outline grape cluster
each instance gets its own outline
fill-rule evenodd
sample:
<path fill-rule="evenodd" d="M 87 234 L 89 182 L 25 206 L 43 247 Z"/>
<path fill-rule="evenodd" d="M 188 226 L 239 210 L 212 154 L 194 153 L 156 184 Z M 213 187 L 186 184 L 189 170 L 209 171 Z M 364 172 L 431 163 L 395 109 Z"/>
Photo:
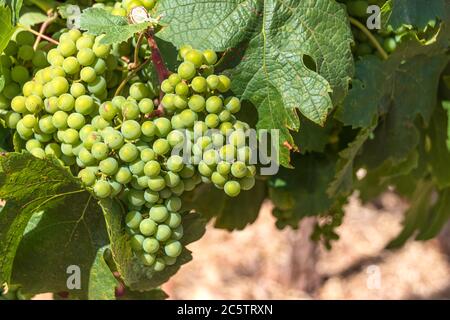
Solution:
<path fill-rule="evenodd" d="M 3 89 L 0 92 L 0 110 L 4 111 L 3 117 L 10 127 L 15 125 L 19 119 L 19 116 L 10 111 L 11 100 L 18 95 L 20 95 L 23 85 L 32 78 L 34 69 L 42 68 L 47 66 L 46 51 L 42 49 L 49 43 L 42 42 L 37 50 L 32 49 L 36 39 L 32 33 L 26 31 L 22 31 L 16 34 L 15 39 L 9 42 L 3 53 L 0 57 L 0 69 L 5 81 Z"/>
<path fill-rule="evenodd" d="M 120 16 L 126 16 L 130 13 L 133 8 L 141 6 L 145 8 L 148 12 L 153 9 L 157 1 L 155 0 L 126 0 L 115 2 L 104 0 L 96 0 L 97 3 L 92 6 L 94 7 L 103 8 L 109 12 L 113 15 Z"/>
<path fill-rule="evenodd" d="M 180 241 L 183 236 L 181 195 L 202 183 L 212 183 L 230 196 L 236 196 L 243 190 L 250 190 L 255 182 L 255 166 L 250 165 L 251 149 L 246 146 L 248 124 L 237 120 L 235 114 L 241 110 L 240 100 L 228 94 L 231 81 L 227 76 L 214 74 L 214 65 L 217 61 L 217 54 L 211 50 L 199 51 L 185 45 L 180 51 L 181 63 L 177 71 L 161 84 L 163 95 L 159 110 L 155 110 L 156 92 L 148 83 L 141 82 L 142 75 L 131 81 L 126 96 L 119 95 L 112 97 L 108 79 L 117 68 L 119 57 L 112 46 L 101 44 L 101 38 L 73 29 L 62 33 L 59 38 L 59 45 L 48 52 L 45 63 L 35 73 L 31 81 L 29 74 L 6 107 L 6 124 L 15 130 L 20 138 L 26 142 L 25 149 L 37 158 L 54 157 L 77 174 L 83 184 L 99 199 L 115 197 L 125 204 L 127 211 L 125 222 L 132 249 L 143 264 L 158 272 L 175 263 L 183 248 Z"/>

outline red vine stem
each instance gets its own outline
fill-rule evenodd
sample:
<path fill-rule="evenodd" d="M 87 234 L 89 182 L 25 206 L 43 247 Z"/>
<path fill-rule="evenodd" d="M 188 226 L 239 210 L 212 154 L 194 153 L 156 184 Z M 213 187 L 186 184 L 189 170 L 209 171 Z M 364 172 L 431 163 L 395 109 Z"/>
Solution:
<path fill-rule="evenodd" d="M 45 34 L 47 27 L 57 19 L 58 15 L 57 13 L 53 13 L 49 12 L 49 16 L 48 17 L 41 26 L 40 31 L 39 29 L 39 34 L 33 46 L 34 50 L 36 51 L 41 40 Z"/>
<path fill-rule="evenodd" d="M 151 58 L 157 72 L 159 81 L 161 83 L 166 79 L 167 79 L 170 74 L 170 73 L 165 64 L 158 46 L 154 38 L 154 31 L 151 29 L 149 29 L 146 34 L 149 46 L 150 46 L 152 55 L 151 54 Z"/>

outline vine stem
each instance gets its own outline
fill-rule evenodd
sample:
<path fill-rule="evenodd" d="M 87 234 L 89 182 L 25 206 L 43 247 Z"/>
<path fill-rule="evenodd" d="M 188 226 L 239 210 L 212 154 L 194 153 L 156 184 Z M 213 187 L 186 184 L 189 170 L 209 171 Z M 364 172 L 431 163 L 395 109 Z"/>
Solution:
<path fill-rule="evenodd" d="M 127 83 L 133 78 L 135 74 L 145 67 L 150 61 L 150 59 L 148 59 L 145 61 L 135 69 L 131 70 L 127 77 L 123 80 L 117 89 L 115 93 L 115 97 L 116 96 L 120 95 L 121 92 Z"/>
<path fill-rule="evenodd" d="M 46 40 L 56 45 L 59 45 L 59 42 L 56 40 L 52 38 L 40 33 L 41 32 L 36 31 L 33 29 L 29 27 L 24 25 L 18 24 L 18 26 L 36 35 L 41 37 L 41 38 Z"/>
<path fill-rule="evenodd" d="M 151 49 L 151 58 L 157 72 L 160 84 L 166 79 L 167 79 L 170 74 L 170 73 L 165 64 L 158 46 L 156 42 L 154 36 L 154 32 L 151 28 L 147 30 L 146 35 L 148 43 Z"/>
<path fill-rule="evenodd" d="M 139 65 L 139 55 L 140 47 L 141 47 L 144 36 L 144 32 L 140 33 L 137 41 L 134 53 L 134 60 L 132 64 L 132 66 L 133 68 Z"/>
<path fill-rule="evenodd" d="M 350 23 L 362 31 L 369 39 L 372 44 L 373 44 L 384 60 L 388 60 L 388 55 L 378 41 L 372 34 L 361 22 L 356 19 L 352 17 L 349 17 Z"/>
<path fill-rule="evenodd" d="M 39 29 L 39 34 L 33 46 L 33 49 L 36 51 L 40 42 L 42 38 L 42 35 L 44 35 L 47 28 L 47 27 L 57 19 L 58 15 L 57 13 L 53 13 L 50 11 L 48 17 L 41 26 L 40 31 Z"/>

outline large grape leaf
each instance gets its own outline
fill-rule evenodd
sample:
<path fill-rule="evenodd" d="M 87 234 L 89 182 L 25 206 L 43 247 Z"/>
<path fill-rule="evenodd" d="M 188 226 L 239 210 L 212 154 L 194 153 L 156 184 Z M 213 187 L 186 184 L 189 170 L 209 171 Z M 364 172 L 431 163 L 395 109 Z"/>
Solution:
<path fill-rule="evenodd" d="M 13 34 L 14 34 L 15 28 L 12 23 L 11 11 L 9 7 L 1 6 L 0 4 L 0 54 L 1 54 L 8 44 Z"/>
<path fill-rule="evenodd" d="M 132 251 L 129 241 L 130 236 L 125 232 L 124 215 L 125 214 L 121 204 L 113 200 L 102 200 L 101 204 L 104 214 L 111 244 L 111 252 L 119 273 L 125 284 L 129 288 L 134 291 L 148 291 L 156 288 L 166 281 L 177 272 L 182 265 L 188 262 L 192 259 L 191 253 L 188 249 L 184 248 L 175 265 L 168 266 L 161 272 L 156 272 L 150 267 L 144 266 Z M 185 246 L 197 240 L 204 234 L 205 230 L 206 221 L 200 218 L 198 214 L 185 214 L 182 221 L 184 231 L 184 235 L 180 242 Z"/>
<path fill-rule="evenodd" d="M 430 20 L 434 20 L 437 18 L 445 20 L 449 17 L 450 9 L 449 2 L 445 0 L 433 0 L 429 1 L 419 0 L 392 0 L 392 10 L 390 14 L 389 22 L 395 29 L 403 25 L 403 24 L 415 26 L 420 28 L 424 28 L 428 24 Z"/>
<path fill-rule="evenodd" d="M 220 51 L 237 46 L 243 42 L 247 42 L 241 63 L 230 71 L 233 78 L 233 91 L 243 98 L 252 102 L 258 109 L 258 129 L 280 129 L 280 162 L 285 166 L 289 165 L 291 147 L 295 144 L 288 129 L 297 131 L 300 126 L 297 109 L 307 118 L 323 126 L 333 103 L 341 101 L 347 93 L 348 82 L 353 72 L 353 61 L 350 50 L 351 35 L 345 11 L 342 6 L 331 0 L 282 1 L 278 0 L 259 1 L 255 0 L 206 1 L 182 0 L 174 1 L 161 0 L 157 11 L 165 16 L 164 21 L 168 26 L 161 31 L 158 36 L 179 46 L 187 42 L 197 48 L 210 48 Z"/>
<path fill-rule="evenodd" d="M 205 218 L 209 220 L 214 219 L 214 227 L 230 230 L 242 230 L 248 225 L 254 222 L 257 218 L 262 204 L 266 197 L 266 185 L 265 181 L 257 181 L 254 188 L 250 191 L 243 191 L 237 198 L 231 198 L 226 195 L 223 190 L 220 190 L 213 186 L 204 184 L 200 186 L 194 191 L 187 194 L 184 198 L 184 208 L 198 212 Z"/>
<path fill-rule="evenodd" d="M 129 24 L 127 18 L 120 16 L 115 16 L 103 9 L 99 8 L 89 8 L 84 10 L 80 19 L 80 25 L 81 29 L 85 30 L 94 35 L 105 35 L 100 42 L 107 44 L 111 44 L 120 43 L 129 39 L 135 34 L 149 28 L 149 23 Z"/>
<path fill-rule="evenodd" d="M 1 171 L 0 180 L 0 198 L 6 200 L 6 204 L 0 215 L 0 282 L 13 282 L 21 285 L 25 292 L 33 293 L 63 291 L 68 291 L 66 283 L 68 277 L 67 266 L 74 265 L 80 267 L 82 289 L 70 291 L 74 296 L 87 297 L 88 284 L 91 280 L 90 272 L 99 249 L 109 242 L 101 210 L 89 193 L 82 189 L 79 183 L 67 170 L 51 159 L 39 160 L 28 154 L 11 153 L 0 158 Z M 30 268 L 30 261 L 33 261 L 34 268 Z"/>
<path fill-rule="evenodd" d="M 375 138 L 367 142 L 364 147 L 364 161 L 368 168 L 375 168 L 391 158 L 399 162 L 404 161 L 419 142 L 419 134 L 415 124 L 418 116 L 428 124 L 436 103 L 440 74 L 450 59 L 445 53 L 445 38 L 448 33 L 446 28 L 442 28 L 439 38 L 433 44 L 425 46 L 415 40 L 411 40 L 405 43 L 386 61 L 381 61 L 374 57 L 367 57 L 357 63 L 358 79 L 353 82 L 353 86 L 342 107 L 336 112 L 336 117 L 346 125 L 354 127 L 369 127 L 372 117 L 381 116 L 378 128 L 374 131 Z"/>

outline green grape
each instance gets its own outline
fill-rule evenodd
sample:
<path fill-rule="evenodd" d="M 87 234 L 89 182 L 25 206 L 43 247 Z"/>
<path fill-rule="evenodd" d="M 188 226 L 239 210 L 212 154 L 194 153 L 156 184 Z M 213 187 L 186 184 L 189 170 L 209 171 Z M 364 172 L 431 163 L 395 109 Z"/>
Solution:
<path fill-rule="evenodd" d="M 54 137 L 51 134 L 37 133 L 35 131 L 34 135 L 35 139 L 43 143 L 49 142 Z"/>
<path fill-rule="evenodd" d="M 219 77 L 216 75 L 211 75 L 206 78 L 207 83 L 208 87 L 210 90 L 215 90 L 219 87 L 220 81 Z"/>
<path fill-rule="evenodd" d="M 174 212 L 173 211 L 165 221 L 164 224 L 168 225 L 171 229 L 174 229 L 181 225 L 182 219 L 181 215 L 178 213 Z M 179 207 L 181 208 L 181 200 L 180 203 Z M 169 199 L 165 201 L 167 202 L 171 199 Z M 180 209 L 176 210 L 177 211 Z"/>
<path fill-rule="evenodd" d="M 128 120 L 124 122 L 123 121 L 121 128 L 121 132 L 124 138 L 128 140 L 134 140 L 139 138 L 141 134 L 141 129 L 140 125 L 137 121 L 133 120 Z"/>
<path fill-rule="evenodd" d="M 52 122 L 52 116 L 48 115 L 42 117 L 41 118 L 38 123 L 38 126 L 41 131 L 42 132 L 48 134 L 54 133 L 56 130 Z"/>
<path fill-rule="evenodd" d="M 397 43 L 394 38 L 386 38 L 383 43 L 383 48 L 389 53 L 391 53 L 395 51 L 397 46 Z"/>
<path fill-rule="evenodd" d="M 47 67 L 48 65 L 47 59 L 46 52 L 45 52 L 41 50 L 37 50 L 34 55 L 32 61 L 33 66 L 41 69 Z"/>
<path fill-rule="evenodd" d="M 245 177 L 239 181 L 240 185 L 242 190 L 246 191 L 250 190 L 254 187 L 255 183 L 255 178 L 251 177 Z"/>
<path fill-rule="evenodd" d="M 97 38 L 93 46 L 93 51 L 96 56 L 100 58 L 107 58 L 110 53 L 111 49 L 111 46 L 109 45 L 102 44 L 100 41 L 102 37 L 103 36 L 101 36 Z"/>
<path fill-rule="evenodd" d="M 96 72 L 96 73 L 100 75 L 105 73 L 107 70 L 108 69 L 107 64 L 105 61 L 105 60 L 98 58 L 98 60 L 97 58 L 92 66 Z"/>
<path fill-rule="evenodd" d="M 170 257 L 166 256 L 164 256 L 163 259 L 164 263 L 169 266 L 174 265 L 176 263 L 177 259 L 177 258 Z"/>
<path fill-rule="evenodd" d="M 97 132 L 93 131 L 86 135 L 83 141 L 83 146 L 88 149 L 91 149 L 94 144 L 98 142 L 101 142 L 102 139 L 100 134 Z"/>
<path fill-rule="evenodd" d="M 176 173 L 181 171 L 182 170 L 184 165 L 183 163 L 183 159 L 182 157 L 177 155 L 172 155 L 174 156 L 170 156 L 166 164 L 167 169 L 171 171 Z"/>
<path fill-rule="evenodd" d="M 122 114 L 124 118 L 125 119 L 134 120 L 138 118 L 140 114 L 140 110 L 137 104 L 133 102 L 129 101 L 128 101 L 124 103 L 122 107 Z"/>
<path fill-rule="evenodd" d="M 247 163 L 250 161 L 251 155 L 251 149 L 247 146 L 243 147 L 242 147 L 237 150 L 237 159 L 246 163 Z"/>
<path fill-rule="evenodd" d="M 30 61 L 33 59 L 34 55 L 34 50 L 32 46 L 28 45 L 23 45 L 19 48 L 17 56 L 22 60 L 26 62 L 26 61 Z M 61 57 L 62 59 L 64 58 L 62 57 Z"/>
<path fill-rule="evenodd" d="M 86 94 L 86 90 L 85 86 L 81 83 L 73 83 L 70 88 L 70 93 L 75 99 Z"/>
<path fill-rule="evenodd" d="M 219 84 L 217 88 L 220 91 L 218 92 L 224 93 L 230 90 L 231 85 L 231 81 L 227 76 L 223 75 L 219 75 Z"/>
<path fill-rule="evenodd" d="M 220 120 L 217 114 L 208 114 L 205 118 L 205 122 L 208 127 L 213 129 L 214 128 L 218 127 L 220 123 Z"/>
<path fill-rule="evenodd" d="M 223 146 L 225 142 L 225 138 L 222 134 L 218 133 L 213 133 L 211 137 L 211 139 L 212 143 L 215 148 L 219 148 Z"/>
<path fill-rule="evenodd" d="M 50 85 L 55 96 L 60 96 L 63 94 L 67 93 L 69 90 L 69 84 L 66 78 L 59 76 L 55 78 L 50 82 Z"/>
<path fill-rule="evenodd" d="M 108 147 L 113 150 L 117 150 L 121 148 L 123 146 L 124 142 L 124 141 L 123 137 L 121 133 L 115 130 L 114 131 L 106 133 L 104 137 L 104 140 Z"/>
<path fill-rule="evenodd" d="M 128 212 L 125 218 L 125 220 L 126 226 L 132 229 L 136 229 L 140 227 L 141 220 L 142 222 L 143 220 L 142 215 L 137 211 L 131 211 L 129 212 Z"/>
<path fill-rule="evenodd" d="M 166 265 L 165 264 L 164 260 L 160 258 L 159 259 L 158 257 L 154 263 L 153 267 L 154 271 L 159 272 L 160 272 L 164 270 Z"/>
<path fill-rule="evenodd" d="M 160 224 L 159 226 L 158 224 L 157 230 L 155 236 L 156 239 L 162 242 L 166 241 L 171 238 L 172 232 L 172 231 L 169 226 L 168 226 L 164 224 Z M 166 219 L 168 215 L 166 215 L 166 217 L 164 220 Z"/>
<path fill-rule="evenodd" d="M 10 83 L 6 85 L 3 90 L 3 95 L 10 100 L 19 95 L 20 95 L 21 90 L 20 86 L 16 83 Z"/>
<path fill-rule="evenodd" d="M 198 166 L 198 170 L 201 175 L 206 177 L 210 177 L 212 175 L 213 171 L 213 169 L 209 166 L 202 160 L 199 164 Z"/>
<path fill-rule="evenodd" d="M 136 182 L 139 187 L 140 190 L 143 190 L 147 188 L 148 186 L 148 182 L 149 178 L 148 177 L 144 175 L 145 176 L 141 176 L 136 179 Z M 144 195 L 145 197 L 145 194 Z"/>
<path fill-rule="evenodd" d="M 67 119 L 67 123 L 69 127 L 74 129 L 79 130 L 83 127 L 85 126 L 86 121 L 85 117 L 81 114 L 77 113 L 73 113 L 69 115 Z"/>
<path fill-rule="evenodd" d="M 182 122 L 185 127 L 189 128 L 193 127 L 195 123 L 198 119 L 198 117 L 196 113 L 190 109 L 185 109 L 187 110 L 183 110 L 180 114 L 180 118 Z"/>
<path fill-rule="evenodd" d="M 169 241 L 164 247 L 164 251 L 167 256 L 175 258 L 177 257 L 181 254 L 182 250 L 182 246 L 180 242 L 178 241 Z"/>
<path fill-rule="evenodd" d="M 157 128 L 156 127 L 152 121 L 147 121 L 143 123 L 141 127 L 142 134 L 147 137 L 151 137 L 155 136 L 157 132 Z"/>
<path fill-rule="evenodd" d="M 153 144 L 153 148 L 154 152 L 158 155 L 164 155 L 169 152 L 170 148 L 170 145 L 166 139 L 164 139 L 160 138 L 162 139 L 157 139 Z"/>
<path fill-rule="evenodd" d="M 165 188 L 159 192 L 160 198 L 165 200 L 170 198 L 172 195 L 172 191 L 170 190 L 171 189 L 167 187 Z"/>
<path fill-rule="evenodd" d="M 16 129 L 18 123 L 21 119 L 21 115 L 19 113 L 13 112 L 8 112 L 5 116 L 5 122 L 8 128 L 15 129 Z"/>
<path fill-rule="evenodd" d="M 166 118 L 161 117 L 154 120 L 153 122 L 156 127 L 156 135 L 159 137 L 165 137 L 170 133 L 172 129 L 170 120 Z"/>
<path fill-rule="evenodd" d="M 14 41 L 9 41 L 7 46 L 6 47 L 3 51 L 7 56 L 12 56 L 16 55 L 18 50 L 18 46 L 16 42 Z"/>
<path fill-rule="evenodd" d="M 30 79 L 30 75 L 27 68 L 19 65 L 17 66 L 16 66 L 11 70 L 11 74 L 12 80 L 20 84 L 24 84 L 26 82 Z"/>
<path fill-rule="evenodd" d="M 149 266 L 155 265 L 154 267 L 155 269 L 156 264 L 156 260 L 155 256 L 151 254 L 144 253 L 140 255 L 140 259 L 144 265 Z M 123 14 L 119 14 L 120 15 L 122 16 L 126 16 L 126 10 L 124 9 L 122 9 L 124 12 Z M 158 261 L 158 266 L 156 267 L 158 270 L 161 269 Z M 120 9 L 115 9 L 113 10 L 119 11 Z M 114 15 L 118 15 L 118 14 L 117 14 Z M 162 271 L 164 268 L 161 270 Z"/>
<path fill-rule="evenodd" d="M 139 226 L 139 229 L 141 233 L 145 236 L 151 236 L 156 233 L 157 229 L 157 224 L 151 219 L 147 218 L 147 219 L 142 220 Z"/>
<path fill-rule="evenodd" d="M 159 175 L 161 171 L 161 168 L 159 162 L 152 160 L 145 164 L 144 171 L 145 175 L 151 178 L 155 177 Z"/>
<path fill-rule="evenodd" d="M 130 170 L 126 167 L 120 167 L 117 172 L 114 178 L 115 178 L 116 181 L 124 185 L 129 183 L 132 179 L 132 175 Z"/>
<path fill-rule="evenodd" d="M 99 109 L 99 113 L 102 118 L 108 121 L 112 121 L 116 115 L 118 111 L 115 105 L 111 102 L 106 102 L 102 104 Z"/>
<path fill-rule="evenodd" d="M 204 60 L 208 65 L 212 65 L 216 64 L 216 63 L 218 59 L 216 52 L 215 52 L 212 50 L 206 50 L 204 51 L 203 52 Z"/>
<path fill-rule="evenodd" d="M 178 68 L 178 73 L 181 78 L 185 80 L 189 80 L 193 78 L 196 74 L 196 69 L 195 65 L 192 62 L 186 61 L 180 64 Z"/>
<path fill-rule="evenodd" d="M 206 104 L 204 97 L 203 97 L 199 95 L 192 95 L 189 100 L 188 105 L 191 110 L 195 112 L 200 112 L 204 111 Z"/>
<path fill-rule="evenodd" d="M 198 68 L 202 66 L 204 61 L 204 57 L 202 53 L 200 51 L 193 49 L 188 51 L 187 51 L 183 58 L 184 60 L 185 61 L 190 62 L 196 67 L 194 68 Z"/>
<path fill-rule="evenodd" d="M 184 233 L 183 229 L 183 225 L 180 224 L 179 226 L 175 228 L 172 232 L 172 239 L 179 240 L 183 237 Z"/>
<path fill-rule="evenodd" d="M 166 183 L 164 178 L 160 176 L 156 176 L 158 177 L 150 178 L 148 181 L 148 188 L 152 191 L 158 192 L 162 190 L 166 187 Z"/>
<path fill-rule="evenodd" d="M 348 10 L 349 15 L 360 18 L 363 18 L 367 16 L 367 9 L 368 5 L 367 1 L 356 0 L 354 1 L 348 2 L 346 3 L 347 7 L 347 12 Z"/>
<path fill-rule="evenodd" d="M 145 98 L 141 100 L 138 105 L 139 107 L 140 112 L 144 114 L 149 114 L 153 112 L 154 110 L 154 103 L 151 99 L 147 98 Z"/>
<path fill-rule="evenodd" d="M 231 197 L 235 197 L 238 196 L 241 190 L 241 186 L 240 186 L 239 182 L 235 181 L 227 181 L 224 186 L 224 190 L 227 195 Z"/>
<path fill-rule="evenodd" d="M 40 112 L 43 108 L 43 103 L 42 98 L 36 95 L 32 95 L 28 97 L 27 97 L 25 101 L 25 105 L 27 110 L 32 113 L 36 113 Z"/>
<path fill-rule="evenodd" d="M 173 94 L 167 94 L 162 98 L 161 102 L 162 106 L 169 112 L 173 111 L 174 107 L 175 109 L 174 103 L 174 99 L 175 95 Z"/>
<path fill-rule="evenodd" d="M 205 151 L 203 155 L 203 161 L 209 166 L 216 166 L 219 160 L 219 156 L 217 150 L 211 149 L 206 151 Z"/>
<path fill-rule="evenodd" d="M 95 105 L 94 99 L 92 97 L 85 95 L 79 96 L 81 97 L 76 98 L 74 105 L 75 105 L 75 110 L 76 112 L 84 115 L 88 115 L 92 113 L 94 111 Z"/>
<path fill-rule="evenodd" d="M 144 169 L 145 163 L 139 159 L 135 161 L 129 166 L 129 168 L 133 175 L 139 176 L 139 177 L 143 175 L 144 173 Z M 148 182 L 146 180 L 142 187 L 146 187 L 148 184 Z"/>
<path fill-rule="evenodd" d="M 59 129 L 63 129 L 67 127 L 67 123 L 68 115 L 66 112 L 62 111 L 57 111 L 52 117 L 52 123 L 55 128 Z"/>
<path fill-rule="evenodd" d="M 61 150 L 64 155 L 68 156 L 72 156 L 74 155 L 73 150 L 73 146 L 69 144 L 62 143 L 61 146 Z"/>
<path fill-rule="evenodd" d="M 165 79 L 167 80 L 164 80 L 161 84 L 161 91 L 165 93 L 173 93 L 174 91 L 174 87 L 170 84 L 169 80 Z"/>
<path fill-rule="evenodd" d="M 101 180 L 100 180 L 96 182 L 93 188 L 93 191 L 96 197 L 100 198 L 102 198 L 100 199 L 109 197 L 112 191 L 112 189 L 110 185 L 107 181 Z"/>
<path fill-rule="evenodd" d="M 233 145 L 229 144 L 220 148 L 219 153 L 220 158 L 225 161 L 229 162 L 233 162 L 236 156 L 236 149 Z"/>
<path fill-rule="evenodd" d="M 154 238 L 146 238 L 143 243 L 143 247 L 144 251 L 151 254 L 156 253 L 159 249 L 159 241 Z"/>
<path fill-rule="evenodd" d="M 168 210 L 172 212 L 177 212 L 180 210 L 182 205 L 181 200 L 179 197 L 171 197 L 165 201 L 165 205 Z"/>
<path fill-rule="evenodd" d="M 80 75 L 81 80 L 87 83 L 91 83 L 95 81 L 97 79 L 97 75 L 95 71 L 92 67 L 85 67 L 81 70 Z"/>
<path fill-rule="evenodd" d="M 96 180 L 96 178 L 95 174 L 92 170 L 86 169 L 82 169 L 78 174 L 78 179 L 79 177 L 84 185 L 89 187 L 94 185 Z"/>
<path fill-rule="evenodd" d="M 171 147 L 180 147 L 182 146 L 185 139 L 184 135 L 181 131 L 177 130 L 173 130 L 175 131 L 171 131 L 167 136 L 167 140 L 169 143 Z"/>
<path fill-rule="evenodd" d="M 172 188 L 176 187 L 181 181 L 181 179 L 179 175 L 177 173 L 169 171 L 169 173 L 168 171 L 164 177 L 165 185 L 166 187 Z"/>
<path fill-rule="evenodd" d="M 237 113 L 239 112 L 241 108 L 241 104 L 239 99 L 235 97 L 230 97 L 225 100 L 225 108 L 233 114 Z"/>
<path fill-rule="evenodd" d="M 118 169 L 119 169 L 119 165 L 116 159 L 110 157 L 101 161 L 100 160 L 99 167 L 101 172 L 109 176 L 112 176 L 117 173 Z"/>
<path fill-rule="evenodd" d="M 34 149 L 30 152 L 34 157 L 41 159 L 44 159 L 46 157 L 45 152 L 42 148 L 36 148 Z"/>
<path fill-rule="evenodd" d="M 134 161 L 138 158 L 139 154 L 139 151 L 135 145 L 130 143 L 127 143 L 121 147 L 119 151 L 119 156 L 122 161 L 130 163 Z"/>
<path fill-rule="evenodd" d="M 231 167 L 231 173 L 234 177 L 239 178 L 244 178 L 247 174 L 247 167 L 244 162 L 238 161 L 237 161 L 233 163 Z"/>
<path fill-rule="evenodd" d="M 30 152 L 31 152 L 32 149 L 37 148 L 41 148 L 42 146 L 42 145 L 39 141 L 35 139 L 31 139 L 26 142 L 26 150 Z"/>
<path fill-rule="evenodd" d="M 187 96 L 189 93 L 189 87 L 186 83 L 182 82 L 181 82 L 177 84 L 175 88 L 175 93 L 180 96 Z M 195 78 L 194 79 L 195 81 Z"/>
<path fill-rule="evenodd" d="M 171 188 L 172 193 L 175 195 L 180 196 L 184 193 L 185 189 L 184 182 L 182 181 L 180 181 L 176 186 L 172 187 Z"/>
<path fill-rule="evenodd" d="M 158 202 L 160 198 L 158 192 L 152 191 L 148 189 L 144 191 L 144 197 L 148 204 L 154 204 Z"/>
<path fill-rule="evenodd" d="M 107 85 L 106 81 L 104 77 L 99 76 L 94 80 L 92 82 L 88 83 L 87 87 L 89 92 L 99 97 L 104 93 L 107 91 Z M 84 67 L 83 71 L 85 69 Z"/>
<path fill-rule="evenodd" d="M 238 148 L 245 146 L 246 138 L 246 136 L 243 130 L 236 130 L 229 135 L 229 140 L 230 144 Z"/>
<path fill-rule="evenodd" d="M 21 31 L 17 33 L 15 37 L 16 43 L 19 45 L 28 45 L 32 46 L 33 45 L 35 41 L 35 37 L 31 32 L 25 31 Z"/>
<path fill-rule="evenodd" d="M 58 46 L 58 49 L 60 53 L 63 57 L 68 57 L 73 55 L 77 52 L 77 48 L 75 42 L 70 39 L 66 39 L 68 40 L 61 41 Z"/>
<path fill-rule="evenodd" d="M 142 190 L 130 189 L 127 195 L 127 199 L 130 205 L 138 207 L 145 205 L 144 193 Z"/>
<path fill-rule="evenodd" d="M 91 121 L 91 123 L 95 129 L 100 130 L 107 129 L 105 128 L 111 127 L 111 123 L 105 120 L 99 115 L 96 115 Z"/>
<path fill-rule="evenodd" d="M 195 173 L 195 167 L 193 165 L 189 164 L 188 164 L 183 167 L 179 174 L 181 178 L 185 179 L 193 177 Z"/>
<path fill-rule="evenodd" d="M 228 179 L 227 175 L 223 175 L 218 172 L 214 172 L 211 176 L 211 182 L 218 186 L 223 187 L 228 180 Z"/>
<path fill-rule="evenodd" d="M 174 98 L 174 104 L 175 108 L 179 110 L 183 110 L 183 109 L 187 108 L 188 104 L 188 102 L 187 98 L 182 96 L 176 95 Z"/>
<path fill-rule="evenodd" d="M 182 45 L 179 50 L 179 57 L 183 59 L 184 59 L 185 56 L 187 52 L 188 52 L 193 49 L 192 48 L 190 45 Z"/>
<path fill-rule="evenodd" d="M 191 83 L 191 86 L 194 91 L 198 93 L 202 93 L 206 92 L 208 87 L 206 79 L 204 77 L 198 76 L 193 79 Z"/>
<path fill-rule="evenodd" d="M 132 236 L 130 240 L 130 245 L 135 252 L 137 252 L 142 251 L 143 247 L 144 236 L 143 236 L 139 234 L 136 234 Z"/>
<path fill-rule="evenodd" d="M 96 162 L 95 158 L 92 155 L 87 149 L 83 147 L 79 152 L 78 156 L 77 156 L 81 162 L 84 166 L 90 166 L 95 164 Z M 108 185 L 110 188 L 109 184 Z"/>
<path fill-rule="evenodd" d="M 92 49 L 88 48 L 82 48 L 77 54 L 77 59 L 80 64 L 81 65 L 86 67 L 92 65 L 95 61 L 96 57 Z"/>
<path fill-rule="evenodd" d="M 206 109 L 209 113 L 213 113 L 217 114 L 221 112 L 223 108 L 223 103 L 221 98 L 217 96 L 212 96 L 206 100 Z"/>
<path fill-rule="evenodd" d="M 81 31 L 80 31 L 77 29 L 72 29 L 68 31 L 67 34 L 72 41 L 76 42 L 82 35 Z"/>
<path fill-rule="evenodd" d="M 180 115 L 176 114 L 172 116 L 171 120 L 171 124 L 173 129 L 179 129 L 184 128 L 183 121 L 182 123 Z"/>
<path fill-rule="evenodd" d="M 70 128 L 64 131 L 64 142 L 68 144 L 74 145 L 75 144 L 79 141 L 79 134 L 77 130 Z"/>
<path fill-rule="evenodd" d="M 138 101 L 151 96 L 151 93 L 149 87 L 144 84 L 139 82 L 131 85 L 129 92 L 130 92 L 130 96 Z"/>
<path fill-rule="evenodd" d="M 26 101 L 28 99 L 23 96 L 17 96 L 13 98 L 11 102 L 11 109 L 16 112 L 19 113 L 25 113 L 27 112 Z"/>

